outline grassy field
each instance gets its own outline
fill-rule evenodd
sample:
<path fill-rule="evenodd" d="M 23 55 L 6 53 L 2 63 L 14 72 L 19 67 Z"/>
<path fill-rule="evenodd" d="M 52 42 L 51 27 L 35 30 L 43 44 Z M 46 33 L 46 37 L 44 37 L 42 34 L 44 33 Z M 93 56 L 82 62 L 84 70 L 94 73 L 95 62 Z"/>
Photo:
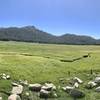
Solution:
<path fill-rule="evenodd" d="M 11 81 L 14 80 L 25 79 L 29 81 L 29 83 L 34 83 L 38 82 L 39 83 L 43 83 L 47 81 L 51 81 L 52 82 L 58 86 L 62 86 L 66 85 L 67 80 L 71 78 L 76 76 L 80 78 L 84 81 L 84 83 L 80 88 L 80 90 L 84 91 L 86 95 L 85 98 L 81 99 L 82 100 L 100 100 L 100 93 L 98 93 L 94 92 L 94 89 L 90 90 L 88 90 L 84 89 L 84 84 L 93 78 L 95 77 L 92 75 L 90 75 L 90 70 L 92 69 L 94 73 L 99 74 L 100 70 L 100 46 L 91 46 L 83 45 L 85 46 L 79 45 L 64 45 L 44 44 L 38 44 L 30 43 L 10 42 L 0 42 L 0 73 L 6 73 L 11 75 L 11 80 L 0 80 L 0 91 L 10 91 L 11 89 Z M 73 100 L 67 93 L 63 92 L 60 90 L 58 90 L 59 98 L 53 99 L 49 99 L 52 100 Z M 91 57 L 81 59 L 74 62 L 62 62 L 59 60 L 69 60 L 71 59 L 80 57 L 91 52 Z M 65 81 L 65 84 L 60 83 L 59 81 L 62 77 Z M 4 94 L 0 93 L 0 95 L 4 95 L 4 99 L 2 100 L 7 100 L 7 96 Z M 70 70 L 70 76 L 68 73 Z"/>

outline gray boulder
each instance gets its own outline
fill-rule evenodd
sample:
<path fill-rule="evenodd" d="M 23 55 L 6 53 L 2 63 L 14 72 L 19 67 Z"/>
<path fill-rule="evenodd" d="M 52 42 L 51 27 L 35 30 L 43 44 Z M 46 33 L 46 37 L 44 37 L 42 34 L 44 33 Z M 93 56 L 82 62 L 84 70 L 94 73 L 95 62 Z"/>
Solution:
<path fill-rule="evenodd" d="M 73 90 L 70 91 L 70 96 L 74 98 L 74 99 L 81 98 L 85 97 L 85 94 L 82 92 L 78 90 L 73 89 Z"/>

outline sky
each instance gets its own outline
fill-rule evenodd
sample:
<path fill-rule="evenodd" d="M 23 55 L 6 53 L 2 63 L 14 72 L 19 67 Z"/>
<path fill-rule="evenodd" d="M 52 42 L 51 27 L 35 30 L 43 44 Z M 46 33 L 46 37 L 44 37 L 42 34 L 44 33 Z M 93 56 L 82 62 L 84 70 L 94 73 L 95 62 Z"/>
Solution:
<path fill-rule="evenodd" d="M 100 0 L 0 0 L 0 27 L 8 27 L 17 26 L 19 27 L 23 26 L 32 25 L 39 29 L 55 35 L 61 35 L 67 33 L 77 34 L 82 35 L 87 35 L 92 36 L 96 38 L 100 38 Z"/>

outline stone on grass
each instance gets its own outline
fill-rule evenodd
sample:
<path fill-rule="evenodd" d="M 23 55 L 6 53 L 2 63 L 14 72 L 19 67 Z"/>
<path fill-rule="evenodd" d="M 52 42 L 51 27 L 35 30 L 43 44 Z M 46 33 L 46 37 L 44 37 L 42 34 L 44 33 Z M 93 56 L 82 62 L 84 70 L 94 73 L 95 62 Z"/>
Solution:
<path fill-rule="evenodd" d="M 42 85 L 37 83 L 35 84 L 29 84 L 29 89 L 32 91 L 39 92 L 41 89 Z"/>
<path fill-rule="evenodd" d="M 16 94 L 13 94 L 9 96 L 8 99 L 9 100 L 21 100 L 20 96 Z"/>
<path fill-rule="evenodd" d="M 18 86 L 18 84 L 14 82 L 10 83 L 13 85 L 11 86 Z"/>
<path fill-rule="evenodd" d="M 94 81 L 95 83 L 100 84 L 100 77 L 96 77 Z"/>
<path fill-rule="evenodd" d="M 54 84 L 50 83 L 45 83 L 44 86 L 43 86 L 40 88 L 48 91 L 55 90 L 56 90 L 56 86 Z"/>
<path fill-rule="evenodd" d="M 8 75 L 7 74 L 6 79 L 10 79 L 10 75 Z"/>
<path fill-rule="evenodd" d="M 95 89 L 96 92 L 100 92 L 100 86 Z"/>
<path fill-rule="evenodd" d="M 49 88 L 52 88 L 52 90 L 56 90 L 56 86 L 52 83 L 45 83 L 45 86 Z"/>
<path fill-rule="evenodd" d="M 74 86 L 72 87 L 78 88 L 79 86 L 78 82 L 75 82 Z"/>
<path fill-rule="evenodd" d="M 49 98 L 50 97 L 50 93 L 52 92 L 42 89 L 41 88 L 40 94 L 40 98 Z"/>
<path fill-rule="evenodd" d="M 3 100 L 1 96 L 0 99 L 1 100 Z"/>
<path fill-rule="evenodd" d="M 6 76 L 2 76 L 2 79 L 6 80 L 7 79 Z"/>
<path fill-rule="evenodd" d="M 64 91 L 69 93 L 70 91 L 74 89 L 74 87 L 68 86 L 64 87 L 61 88 L 64 90 Z"/>
<path fill-rule="evenodd" d="M 86 90 L 87 89 L 91 89 L 97 86 L 97 85 L 98 84 L 93 81 L 89 81 L 91 82 L 87 82 L 89 83 L 85 85 Z"/>
<path fill-rule="evenodd" d="M 52 87 L 44 86 L 42 86 L 41 89 L 49 91 L 53 90 L 52 89 Z"/>
<path fill-rule="evenodd" d="M 28 96 L 31 94 L 28 92 L 26 92 L 25 95 Z"/>
<path fill-rule="evenodd" d="M 80 83 L 80 84 L 84 82 L 79 78 L 78 77 L 74 77 L 74 80 L 79 83 Z"/>
<path fill-rule="evenodd" d="M 22 81 L 24 80 L 20 80 L 20 84 L 28 86 L 26 85 L 28 85 L 28 81 L 26 80 Z"/>
<path fill-rule="evenodd" d="M 97 83 L 93 82 L 95 81 L 91 81 L 87 83 L 89 84 L 93 87 L 97 86 Z"/>
<path fill-rule="evenodd" d="M 70 96 L 74 98 L 74 99 L 81 98 L 85 97 L 85 94 L 82 92 L 78 90 L 73 89 L 73 90 L 70 91 Z"/>
<path fill-rule="evenodd" d="M 10 79 L 10 75 L 6 75 L 5 73 L 2 73 L 1 76 L 2 79 L 6 80 Z"/>
<path fill-rule="evenodd" d="M 2 76 L 6 76 L 6 74 L 4 73 L 2 73 Z"/>
<path fill-rule="evenodd" d="M 20 85 L 13 87 L 13 88 L 11 92 L 13 94 L 22 94 L 23 90 L 23 86 L 21 85 Z"/>

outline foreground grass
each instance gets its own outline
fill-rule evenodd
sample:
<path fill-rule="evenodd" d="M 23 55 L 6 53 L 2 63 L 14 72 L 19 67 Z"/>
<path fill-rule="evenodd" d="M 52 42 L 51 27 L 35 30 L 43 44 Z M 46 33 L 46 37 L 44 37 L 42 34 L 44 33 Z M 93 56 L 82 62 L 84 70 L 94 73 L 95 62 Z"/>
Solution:
<path fill-rule="evenodd" d="M 66 85 L 66 80 L 75 76 L 77 76 L 83 80 L 85 82 L 89 81 L 91 78 L 91 76 L 88 76 L 87 78 L 87 74 L 90 74 L 90 70 L 92 69 L 94 73 L 99 73 L 100 71 L 100 46 L 91 46 L 83 45 L 85 46 L 71 45 L 67 45 L 41 44 L 24 43 L 8 42 L 0 42 L 0 73 L 6 73 L 11 75 L 11 79 L 14 80 L 24 79 L 29 81 L 29 83 L 34 83 L 38 82 L 39 83 L 43 83 L 47 81 L 50 81 L 57 85 L 57 86 L 62 85 Z M 80 100 L 98 100 L 100 99 L 100 95 L 99 93 L 95 93 L 94 90 L 85 90 L 82 85 L 81 90 L 82 90 L 86 93 L 86 97 L 83 99 Z M 11 81 L 0 80 L 0 90 L 9 91 L 11 90 L 11 84 L 10 86 Z M 60 60 L 64 59 L 67 60 L 75 58 L 80 57 L 87 53 L 91 53 L 91 57 L 82 59 L 74 62 L 61 62 Z M 60 97 L 56 99 L 51 99 L 54 100 L 72 100 L 69 95 L 65 93 L 60 90 L 58 93 L 60 96 Z M 65 80 L 65 84 L 58 83 L 60 78 L 64 78 Z M 7 100 L 5 95 L 3 94 L 5 98 L 5 100 Z M 70 76 L 68 73 L 70 70 Z"/>

